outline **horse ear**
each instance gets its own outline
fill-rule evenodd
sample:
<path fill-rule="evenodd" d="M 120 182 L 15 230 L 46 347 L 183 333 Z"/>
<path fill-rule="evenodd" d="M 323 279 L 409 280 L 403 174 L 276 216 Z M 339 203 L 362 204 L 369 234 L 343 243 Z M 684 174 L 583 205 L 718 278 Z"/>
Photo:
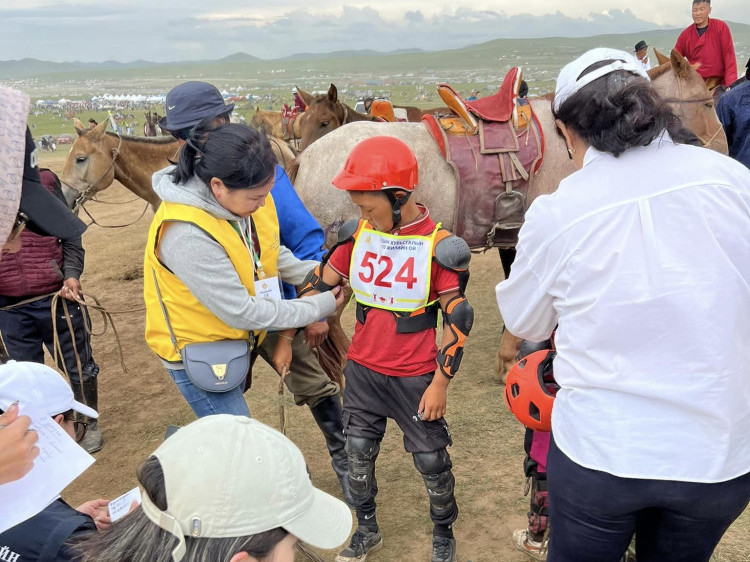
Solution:
<path fill-rule="evenodd" d="M 305 103 L 305 104 L 309 106 L 312 102 L 313 98 L 313 96 L 300 88 L 296 85 L 297 91 L 297 92 Z"/>
<path fill-rule="evenodd" d="M 75 130 L 79 136 L 83 135 L 85 132 L 85 128 L 83 124 L 78 118 L 74 118 L 74 126 Z"/>
<path fill-rule="evenodd" d="M 94 142 L 101 140 L 105 133 L 106 128 L 108 124 L 108 120 L 104 120 L 93 129 L 91 131 L 88 136 L 89 139 Z"/>
<path fill-rule="evenodd" d="M 327 94 L 328 98 L 331 102 L 331 103 L 336 104 L 337 102 L 337 90 L 336 86 L 332 83 L 331 84 Z"/>
<path fill-rule="evenodd" d="M 691 70 L 691 67 L 687 59 L 680 54 L 676 49 L 672 49 L 670 58 L 670 62 L 674 71 L 679 77 L 684 78 L 688 76 Z"/>
<path fill-rule="evenodd" d="M 655 48 L 654 47 L 654 52 L 656 56 L 658 64 L 661 65 L 671 61 L 670 60 L 670 59 Z"/>

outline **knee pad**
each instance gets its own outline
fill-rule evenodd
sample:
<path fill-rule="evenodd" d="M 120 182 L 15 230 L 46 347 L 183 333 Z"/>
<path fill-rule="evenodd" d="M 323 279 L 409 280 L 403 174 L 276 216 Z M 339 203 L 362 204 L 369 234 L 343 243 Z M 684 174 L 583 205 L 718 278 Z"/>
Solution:
<path fill-rule="evenodd" d="M 366 438 L 347 436 L 346 443 L 346 449 L 348 465 L 348 477 L 351 494 L 356 503 L 366 501 L 370 495 L 375 482 L 374 469 L 375 460 L 379 453 L 379 441 Z"/>
<path fill-rule="evenodd" d="M 457 513 L 457 508 L 454 495 L 454 488 L 455 480 L 451 471 L 452 465 L 448 452 L 444 448 L 436 451 L 424 453 L 413 453 L 415 467 L 422 475 L 428 493 L 433 521 L 437 518 L 447 524 L 454 520 Z"/>

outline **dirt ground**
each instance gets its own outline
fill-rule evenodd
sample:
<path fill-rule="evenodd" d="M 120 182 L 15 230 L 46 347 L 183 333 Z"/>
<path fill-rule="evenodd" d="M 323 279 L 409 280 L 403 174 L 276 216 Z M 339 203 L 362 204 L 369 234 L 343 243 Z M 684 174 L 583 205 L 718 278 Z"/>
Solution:
<path fill-rule="evenodd" d="M 84 293 L 96 296 L 113 315 L 124 349 L 128 375 L 122 371 L 113 331 L 93 338 L 94 355 L 100 366 L 100 411 L 105 443 L 93 466 L 62 494 L 73 506 L 96 497 L 113 498 L 136 486 L 135 469 L 162 441 L 167 424 L 185 425 L 195 418 L 157 359 L 145 344 L 142 290 L 142 255 L 152 211 L 148 209 L 142 219 L 132 226 L 110 230 L 92 225 L 85 234 L 86 268 L 82 281 Z M 494 375 L 494 357 L 500 341 L 501 320 L 495 302 L 494 287 L 503 275 L 496 253 L 474 257 L 468 296 L 476 312 L 476 321 L 467 345 L 461 371 L 450 387 L 447 417 L 455 444 L 450 451 L 453 460 L 460 515 L 455 527 L 461 562 L 521 562 L 529 559 L 512 548 L 511 531 L 524 526 L 528 500 L 523 494 L 523 429 L 506 409 L 502 397 L 503 387 Z M 378 514 L 385 543 L 384 549 L 371 557 L 374 562 L 429 560 L 431 528 L 426 493 L 420 476 L 413 466 L 411 456 L 404 452 L 400 430 L 391 422 L 376 466 L 380 486 Z M 332 494 L 340 494 L 323 438 L 306 407 L 290 407 L 288 435 L 305 454 L 315 485 Z M 278 429 L 277 375 L 262 361 L 257 361 L 252 390 L 245 395 L 254 417 Z M 145 206 L 117 183 L 101 197 L 108 202 L 132 201 L 121 205 L 89 204 L 88 209 L 100 224 L 113 225 L 133 222 Z M 716 552 L 717 560 L 737 562 L 750 561 L 750 509 L 727 532 Z M 41 153 L 40 164 L 60 173 L 66 153 L 61 150 L 54 154 Z M 354 319 L 350 309 L 343 316 L 344 329 L 352 331 Z M 93 317 L 95 330 L 101 330 L 101 318 Z M 323 555 L 333 561 L 334 550 Z"/>

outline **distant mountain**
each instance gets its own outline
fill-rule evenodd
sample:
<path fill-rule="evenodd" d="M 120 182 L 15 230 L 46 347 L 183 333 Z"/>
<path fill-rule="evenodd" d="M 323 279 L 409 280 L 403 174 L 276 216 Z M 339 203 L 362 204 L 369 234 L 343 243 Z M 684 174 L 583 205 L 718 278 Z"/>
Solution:
<path fill-rule="evenodd" d="M 298 53 L 284 57 L 278 60 L 292 61 L 340 58 L 369 57 L 403 54 L 412 54 L 426 51 L 416 48 L 406 48 L 385 52 L 368 49 L 354 50 L 343 50 L 324 53 Z"/>
<path fill-rule="evenodd" d="M 263 60 L 243 52 L 238 52 L 220 59 L 214 62 L 221 63 L 242 63 L 258 61 Z"/>

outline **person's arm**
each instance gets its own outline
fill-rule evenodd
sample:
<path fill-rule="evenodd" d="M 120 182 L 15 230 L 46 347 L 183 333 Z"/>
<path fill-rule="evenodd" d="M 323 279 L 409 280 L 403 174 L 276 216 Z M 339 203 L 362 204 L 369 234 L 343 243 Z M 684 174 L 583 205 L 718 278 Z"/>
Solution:
<path fill-rule="evenodd" d="M 682 55 L 682 56 L 687 57 L 687 34 L 690 28 L 686 28 L 688 29 L 682 31 L 678 37 L 674 49 Z"/>
<path fill-rule="evenodd" d="M 289 248 L 281 244 L 277 264 L 277 268 L 279 275 L 283 281 L 290 283 L 296 286 L 302 283 L 310 271 L 314 269 L 319 263 L 318 261 L 298 259 Z"/>
<path fill-rule="evenodd" d="M 722 58 L 724 65 L 724 75 L 723 79 L 725 87 L 728 87 L 738 79 L 738 74 L 736 60 L 736 56 L 731 31 L 725 22 L 721 36 L 721 44 Z"/>
<path fill-rule="evenodd" d="M 336 307 L 334 294 L 319 295 L 311 299 L 288 301 L 252 297 L 241 282 L 238 274 L 223 247 L 197 226 L 186 223 L 171 223 L 164 228 L 159 247 L 159 255 L 162 263 L 178 277 L 198 300 L 227 325 L 244 330 L 279 330 L 304 326 L 333 312 Z"/>
<path fill-rule="evenodd" d="M 547 211 L 543 198 L 551 196 L 540 196 L 528 210 L 524 224 L 519 234 L 519 241 L 516 247 L 517 252 L 509 278 L 496 286 L 497 301 L 505 327 L 513 335 L 534 342 L 540 342 L 549 338 L 558 321 L 553 298 L 550 293 L 550 289 L 561 267 L 561 258 L 550 250 L 551 242 L 547 239 L 548 233 L 555 231 L 554 213 Z"/>
<path fill-rule="evenodd" d="M 317 221 L 306 208 L 296 192 L 288 177 L 281 166 L 277 166 L 275 183 L 271 193 L 276 207 L 280 230 L 281 243 L 289 249 L 298 259 L 321 261 L 325 251 L 325 234 Z"/>

